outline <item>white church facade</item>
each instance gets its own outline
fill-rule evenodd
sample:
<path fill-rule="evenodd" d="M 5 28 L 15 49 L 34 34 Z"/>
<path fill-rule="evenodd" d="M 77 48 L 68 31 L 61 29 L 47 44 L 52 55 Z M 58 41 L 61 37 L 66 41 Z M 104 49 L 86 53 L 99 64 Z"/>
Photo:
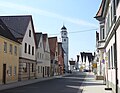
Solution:
<path fill-rule="evenodd" d="M 62 47 L 64 51 L 64 66 L 65 72 L 67 72 L 69 68 L 68 55 L 69 57 L 68 53 L 69 55 L 68 50 L 69 44 L 68 46 L 69 42 L 69 41 L 67 29 L 63 24 L 63 27 L 61 29 L 61 35 L 62 43 Z"/>

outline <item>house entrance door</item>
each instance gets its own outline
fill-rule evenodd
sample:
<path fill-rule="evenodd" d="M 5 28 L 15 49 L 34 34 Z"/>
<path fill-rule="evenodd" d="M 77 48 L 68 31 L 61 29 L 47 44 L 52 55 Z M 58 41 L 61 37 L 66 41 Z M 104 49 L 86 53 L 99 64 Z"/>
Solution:
<path fill-rule="evenodd" d="M 3 64 L 3 84 L 6 84 L 6 64 Z"/>
<path fill-rule="evenodd" d="M 43 68 L 43 78 L 44 76 L 44 66 Z"/>

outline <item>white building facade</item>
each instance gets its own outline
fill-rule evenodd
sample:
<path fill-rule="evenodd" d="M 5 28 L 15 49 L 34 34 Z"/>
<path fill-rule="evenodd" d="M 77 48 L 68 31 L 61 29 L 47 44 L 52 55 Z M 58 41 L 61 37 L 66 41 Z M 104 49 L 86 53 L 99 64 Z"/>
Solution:
<path fill-rule="evenodd" d="M 64 52 L 64 66 L 65 72 L 68 71 L 69 67 L 69 66 L 68 63 L 69 65 L 68 59 L 69 54 L 68 51 L 69 44 L 68 46 L 69 40 L 67 30 L 65 26 L 63 24 L 63 27 L 61 29 L 61 35 L 62 41 L 62 45 Z"/>
<path fill-rule="evenodd" d="M 42 77 L 49 77 L 50 75 L 50 64 L 51 66 L 50 59 L 50 49 L 48 39 L 48 35 L 47 34 L 43 34 L 43 40 L 44 54 L 44 66 L 46 67 L 43 67 L 43 74 L 44 76 Z"/>
<path fill-rule="evenodd" d="M 100 28 L 102 28 L 101 26 L 101 22 L 105 23 L 103 24 L 104 30 L 100 29 L 100 39 L 102 35 L 103 37 L 104 35 L 104 43 L 101 42 L 100 45 L 102 46 L 103 44 L 103 56 L 102 56 L 105 60 L 105 76 L 106 84 L 108 88 L 112 88 L 112 92 L 113 91 L 116 93 L 120 93 L 120 64 L 119 59 L 120 61 L 120 47 L 119 49 L 120 43 L 119 44 L 120 37 L 119 39 L 120 31 L 120 26 L 119 28 L 120 22 L 120 6 L 119 2 L 120 0 L 102 0 L 102 2 L 98 12 L 97 15 L 96 19 L 99 20 L 100 24 Z"/>
<path fill-rule="evenodd" d="M 45 56 L 43 44 L 43 40 L 42 33 L 35 33 L 36 39 L 36 46 L 37 44 L 36 53 L 36 78 L 39 78 L 44 77 L 44 72 L 43 74 L 44 70 L 43 72 L 43 67 L 45 67 L 44 62 L 44 56 Z"/>

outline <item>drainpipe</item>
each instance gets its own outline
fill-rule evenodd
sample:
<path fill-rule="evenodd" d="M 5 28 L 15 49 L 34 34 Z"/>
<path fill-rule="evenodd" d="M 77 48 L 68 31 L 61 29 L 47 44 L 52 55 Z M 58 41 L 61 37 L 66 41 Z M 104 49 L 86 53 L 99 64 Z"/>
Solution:
<path fill-rule="evenodd" d="M 116 87 L 115 93 L 118 93 L 118 74 L 117 61 L 117 33 L 115 28 L 114 32 L 115 30 L 115 56 L 114 54 L 115 58 L 114 56 L 115 60 L 115 77 L 116 83 L 115 87 Z M 114 0 L 114 23 L 118 23 L 116 21 L 116 9 L 117 3 L 116 5 L 116 0 Z"/>
<path fill-rule="evenodd" d="M 118 71 L 117 64 L 117 42 L 116 29 L 115 32 L 115 74 L 116 86 L 116 92 L 114 93 L 118 93 L 118 77 L 117 79 L 118 75 L 118 73 L 117 69 Z"/>

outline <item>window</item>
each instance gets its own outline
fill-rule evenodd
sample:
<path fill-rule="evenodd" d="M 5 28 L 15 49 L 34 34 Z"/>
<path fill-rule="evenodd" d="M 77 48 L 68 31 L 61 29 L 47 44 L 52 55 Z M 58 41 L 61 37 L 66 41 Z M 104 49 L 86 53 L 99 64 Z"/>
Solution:
<path fill-rule="evenodd" d="M 112 4 L 111 9 L 111 23 L 113 21 L 114 17 L 114 6 L 113 5 L 115 4 Z"/>
<path fill-rule="evenodd" d="M 12 53 L 12 44 L 10 44 L 9 51 L 11 55 Z"/>
<path fill-rule="evenodd" d="M 14 70 L 14 75 L 18 74 L 17 73 L 17 67 L 15 65 Z"/>
<path fill-rule="evenodd" d="M 106 35 L 107 35 L 110 29 L 110 15 L 108 14 L 106 21 Z"/>
<path fill-rule="evenodd" d="M 101 29 L 100 32 L 100 40 L 104 40 L 105 38 L 105 34 L 104 27 L 99 28 Z"/>
<path fill-rule="evenodd" d="M 41 60 L 41 54 L 40 52 L 40 57 L 39 57 Z"/>
<path fill-rule="evenodd" d="M 115 69 L 115 63 L 116 51 L 116 47 L 114 42 L 113 47 L 113 57 L 114 59 L 113 66 Z"/>
<path fill-rule="evenodd" d="M 113 47 L 111 45 L 111 68 L 113 68 Z"/>
<path fill-rule="evenodd" d="M 66 39 L 63 40 L 66 41 Z"/>
<path fill-rule="evenodd" d="M 31 30 L 29 30 L 29 37 L 31 37 Z"/>
<path fill-rule="evenodd" d="M 110 70 L 110 50 L 109 48 L 108 55 L 108 67 Z"/>
<path fill-rule="evenodd" d="M 116 7 L 117 7 L 120 0 L 116 0 Z"/>
<path fill-rule="evenodd" d="M 40 41 L 40 47 L 42 47 L 42 43 Z"/>
<path fill-rule="evenodd" d="M 43 71 L 43 67 L 41 65 L 41 74 Z"/>
<path fill-rule="evenodd" d="M 38 66 L 38 73 L 40 73 L 40 66 Z"/>
<path fill-rule="evenodd" d="M 108 24 L 108 30 L 109 32 L 110 24 L 110 12 L 108 15 L 108 22 L 107 20 Z"/>
<path fill-rule="evenodd" d="M 15 46 L 14 49 L 14 54 L 17 55 L 17 46 Z"/>
<path fill-rule="evenodd" d="M 0 42 L 0 53 L 2 49 L 2 42 Z"/>
<path fill-rule="evenodd" d="M 47 75 L 47 72 L 46 74 L 47 70 L 46 65 L 45 67 L 45 75 Z"/>
<path fill-rule="evenodd" d="M 34 46 L 32 46 L 32 55 L 34 55 Z"/>
<path fill-rule="evenodd" d="M 44 54 L 42 54 L 42 59 L 44 59 Z"/>
<path fill-rule="evenodd" d="M 28 50 L 28 54 L 30 54 L 30 46 L 29 44 Z"/>
<path fill-rule="evenodd" d="M 25 43 L 25 50 L 24 50 L 26 54 L 27 52 L 27 43 Z"/>
<path fill-rule="evenodd" d="M 12 76 L 12 66 L 9 66 L 9 68 L 8 75 L 11 76 Z"/>
<path fill-rule="evenodd" d="M 34 72 L 34 64 L 32 62 L 32 72 Z"/>
<path fill-rule="evenodd" d="M 56 51 L 56 55 L 57 57 L 57 53 Z"/>
<path fill-rule="evenodd" d="M 66 33 L 63 34 L 66 35 Z"/>
<path fill-rule="evenodd" d="M 7 53 L 7 42 L 4 42 L 4 52 Z"/>
<path fill-rule="evenodd" d="M 104 27 L 103 29 L 102 27 L 102 34 L 103 32 L 102 36 L 103 34 L 102 38 L 105 39 Z"/>
<path fill-rule="evenodd" d="M 37 54 L 37 58 L 39 58 L 39 51 Z"/>

